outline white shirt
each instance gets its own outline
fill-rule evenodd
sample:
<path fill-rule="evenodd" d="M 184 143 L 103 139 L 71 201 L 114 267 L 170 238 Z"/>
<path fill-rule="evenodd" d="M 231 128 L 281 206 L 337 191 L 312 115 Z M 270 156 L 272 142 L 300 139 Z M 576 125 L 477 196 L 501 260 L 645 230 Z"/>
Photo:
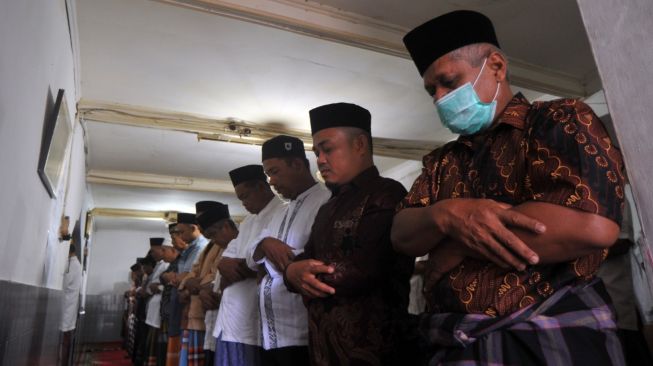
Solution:
<path fill-rule="evenodd" d="M 63 311 L 60 329 L 62 332 L 66 332 L 75 329 L 76 325 L 79 297 L 82 281 L 82 270 L 80 262 L 76 256 L 70 256 L 67 268 L 64 274 L 63 285 L 63 302 L 62 307 Z"/>
<path fill-rule="evenodd" d="M 255 279 L 246 279 L 233 284 L 226 288 L 223 292 L 213 334 L 216 339 L 220 337 L 224 341 L 260 346 L 260 325 L 258 307 L 258 286 Z M 283 205 L 282 201 L 275 196 L 258 215 L 247 215 L 241 224 L 238 237 L 230 242 L 222 257 L 245 259 L 247 251 L 253 238 L 256 238 L 271 219 L 278 214 Z"/>
<path fill-rule="evenodd" d="M 155 328 L 159 328 L 161 320 L 160 308 L 161 298 L 161 293 L 157 293 L 152 295 L 148 301 L 147 306 L 146 320 L 146 324 Z M 148 282 L 149 284 L 158 283 L 160 284 L 160 276 L 168 267 L 170 265 L 162 260 L 160 260 L 156 265 L 151 276 L 151 278 Z M 151 294 L 151 291 L 148 284 L 147 292 Z M 163 285 L 160 285 L 160 290 L 163 290 Z"/>
<path fill-rule="evenodd" d="M 259 243 L 266 237 L 272 237 L 276 238 L 292 247 L 295 255 L 302 253 L 309 238 L 314 220 L 320 207 L 330 199 L 332 193 L 322 184 L 317 183 L 284 206 L 283 213 L 275 216 L 248 249 L 248 265 L 252 268 L 256 268 L 257 264 L 264 264 L 267 272 L 263 279 L 259 288 L 259 308 L 261 320 L 263 344 L 264 349 L 271 349 L 294 346 L 303 346 L 308 344 L 308 328 L 307 311 L 299 294 L 288 292 L 283 280 L 283 274 L 265 257 L 255 263 L 253 257 L 254 252 Z"/>

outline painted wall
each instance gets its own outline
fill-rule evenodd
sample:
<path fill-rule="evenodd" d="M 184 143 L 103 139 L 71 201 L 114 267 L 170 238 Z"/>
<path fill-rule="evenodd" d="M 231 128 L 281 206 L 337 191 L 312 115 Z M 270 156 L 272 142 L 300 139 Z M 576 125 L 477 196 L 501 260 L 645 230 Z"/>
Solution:
<path fill-rule="evenodd" d="M 65 183 L 60 191 L 58 200 L 50 199 L 37 173 L 38 162 L 44 121 L 59 88 L 65 89 L 72 123 L 75 112 L 76 96 L 74 73 L 74 62 L 64 0 L 42 0 L 38 1 L 0 1 L 0 78 L 4 87 L 0 89 L 0 166 L 3 172 L 0 185 L 0 249 L 3 254 L 0 258 L 0 279 L 32 285 L 60 289 L 68 245 L 54 240 L 62 210 L 73 219 L 79 216 L 84 198 L 84 165 L 83 130 L 77 124 L 72 146 L 73 159 L 67 165 L 73 169 L 65 172 L 64 177 L 71 182 L 65 202 Z"/>
<path fill-rule="evenodd" d="M 3 86 L 0 90 L 0 205 L 0 312 L 0 365 L 51 365 L 57 362 L 63 274 L 67 261 L 68 243 L 57 241 L 59 223 L 62 212 L 71 217 L 71 231 L 85 204 L 85 173 L 84 130 L 78 123 L 73 125 L 78 92 L 75 81 L 75 66 L 65 0 L 35 0 L 31 1 L 0 1 L 0 78 Z M 65 89 L 70 117 L 69 124 L 74 127 L 63 170 L 63 180 L 57 193 L 57 199 L 51 199 L 37 174 L 40 147 L 44 122 L 60 88 Z"/>
<path fill-rule="evenodd" d="M 167 226 L 161 221 L 148 221 L 98 217 L 95 221 L 94 229 L 89 246 L 89 263 L 88 280 L 86 290 L 84 324 L 80 334 L 86 343 L 119 341 L 124 307 L 124 292 L 130 288 L 129 278 L 130 266 L 134 263 L 136 258 L 145 256 L 149 248 L 149 237 L 167 237 Z"/>
<path fill-rule="evenodd" d="M 650 35 L 653 31 L 653 3 L 649 0 L 631 0 L 626 7 L 623 2 L 615 0 L 577 0 L 603 85 L 608 106 L 617 137 L 621 142 L 621 148 L 631 185 L 642 230 L 635 236 L 639 238 L 633 251 L 636 263 L 633 274 L 635 281 L 635 291 L 646 323 L 653 324 L 653 241 L 649 238 L 653 237 L 653 191 L 650 187 L 651 171 L 653 171 L 653 145 L 650 141 L 653 131 L 650 102 L 653 97 L 653 89 L 650 84 L 653 77 L 650 62 L 653 58 Z"/>
<path fill-rule="evenodd" d="M 137 257 L 144 257 L 149 249 L 149 237 L 167 237 L 167 229 L 163 222 L 152 222 L 141 229 L 122 229 L 106 223 L 114 219 L 101 218 L 101 223 L 97 225 L 97 229 L 93 235 L 90 246 L 89 263 L 89 274 L 87 286 L 87 296 L 96 295 L 121 294 L 129 288 L 129 267 L 134 264 Z M 105 230 L 102 226 L 108 226 Z"/>

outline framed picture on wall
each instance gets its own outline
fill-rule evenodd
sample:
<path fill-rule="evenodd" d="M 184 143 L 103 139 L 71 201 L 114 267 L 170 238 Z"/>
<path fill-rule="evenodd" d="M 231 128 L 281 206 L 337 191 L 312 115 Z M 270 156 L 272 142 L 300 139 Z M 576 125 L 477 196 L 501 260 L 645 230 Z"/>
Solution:
<path fill-rule="evenodd" d="M 66 153 L 72 132 L 72 128 L 65 98 L 64 89 L 59 89 L 52 113 L 45 121 L 38 167 L 37 171 L 43 183 L 51 198 L 56 198 L 56 193 L 62 180 L 63 167 Z"/>

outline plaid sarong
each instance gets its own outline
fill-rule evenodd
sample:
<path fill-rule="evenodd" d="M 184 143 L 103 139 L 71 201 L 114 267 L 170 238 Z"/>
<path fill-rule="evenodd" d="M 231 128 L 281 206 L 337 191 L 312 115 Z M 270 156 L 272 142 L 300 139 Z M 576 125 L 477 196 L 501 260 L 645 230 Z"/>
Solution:
<path fill-rule="evenodd" d="M 157 366 L 161 365 L 161 357 L 160 346 L 161 332 L 159 328 L 148 326 L 148 333 L 146 343 L 146 349 L 145 366 Z M 165 359 L 165 353 L 162 358 Z M 165 347 L 165 344 L 162 346 Z"/>
<path fill-rule="evenodd" d="M 166 324 L 162 324 L 160 330 L 159 328 L 158 336 L 156 340 L 157 344 L 156 349 L 156 366 L 166 366 L 167 352 L 168 338 Z"/>
<path fill-rule="evenodd" d="M 447 313 L 422 315 L 420 328 L 426 340 L 430 360 L 428 365 L 621 365 L 625 365 L 621 345 L 616 332 L 617 328 L 610 299 L 600 279 L 595 279 L 590 282 L 562 287 L 542 303 L 529 306 L 502 318 L 495 318 L 482 314 L 463 314 Z"/>
<path fill-rule="evenodd" d="M 178 366 L 179 364 L 181 344 L 181 336 L 168 336 L 168 340 L 165 366 Z"/>
<path fill-rule="evenodd" d="M 190 330 L 183 330 L 182 343 L 179 366 L 204 366 L 204 352 L 203 348 L 204 338 L 204 331 Z"/>
<path fill-rule="evenodd" d="M 132 313 L 128 315 L 127 324 L 127 351 L 130 356 L 134 355 L 135 346 L 136 330 L 136 316 Z"/>

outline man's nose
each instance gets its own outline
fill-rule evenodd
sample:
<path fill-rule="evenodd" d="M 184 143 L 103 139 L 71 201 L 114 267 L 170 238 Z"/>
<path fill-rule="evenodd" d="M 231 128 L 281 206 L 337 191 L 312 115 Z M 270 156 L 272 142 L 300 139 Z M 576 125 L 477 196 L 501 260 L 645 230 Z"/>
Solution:
<path fill-rule="evenodd" d="M 319 154 L 317 157 L 316 161 L 318 165 L 322 164 L 326 164 L 327 160 L 326 159 L 325 154 Z"/>
<path fill-rule="evenodd" d="M 433 96 L 433 102 L 435 103 L 443 97 L 447 95 L 450 92 L 447 90 L 441 89 L 437 89 Z"/>

